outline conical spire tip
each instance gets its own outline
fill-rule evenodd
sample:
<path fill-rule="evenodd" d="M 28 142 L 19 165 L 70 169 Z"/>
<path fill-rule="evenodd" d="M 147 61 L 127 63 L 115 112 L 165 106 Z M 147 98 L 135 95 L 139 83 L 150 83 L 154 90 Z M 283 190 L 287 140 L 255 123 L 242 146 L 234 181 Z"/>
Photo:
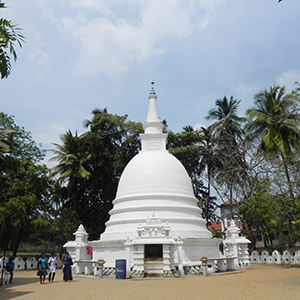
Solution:
<path fill-rule="evenodd" d="M 151 82 L 151 88 L 149 96 L 149 99 L 153 97 L 153 95 L 156 99 L 157 98 L 156 93 L 154 87 L 154 85 L 155 83 L 153 79 Z"/>

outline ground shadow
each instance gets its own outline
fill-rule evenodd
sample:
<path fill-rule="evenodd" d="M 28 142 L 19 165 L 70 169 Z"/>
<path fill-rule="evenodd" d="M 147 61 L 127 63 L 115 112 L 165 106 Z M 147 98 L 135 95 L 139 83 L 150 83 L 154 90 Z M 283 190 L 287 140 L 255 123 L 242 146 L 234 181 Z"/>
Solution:
<path fill-rule="evenodd" d="M 25 292 L 12 290 L 6 289 L 8 290 L 2 290 L 0 287 L 0 296 L 1 300 L 7 300 L 12 299 L 18 297 L 25 296 L 25 295 L 33 293 L 33 291 L 31 292 L 27 292 L 29 291 Z"/>
<path fill-rule="evenodd" d="M 25 277 L 27 278 L 19 277 L 15 276 L 16 271 L 15 273 L 14 271 L 14 276 L 13 283 L 8 285 L 4 285 L 1 287 L 0 288 L 10 288 L 16 285 L 20 286 L 21 285 L 31 284 L 32 283 L 39 282 L 39 278 L 38 276 L 34 277 Z"/>
<path fill-rule="evenodd" d="M 38 278 L 30 277 L 28 278 L 14 278 L 13 283 L 8 285 L 4 285 L 0 287 L 0 299 L 3 300 L 13 299 L 14 298 L 19 297 L 32 293 L 33 291 L 32 292 L 24 291 L 17 291 L 13 288 L 16 286 L 20 286 L 22 285 L 31 284 L 37 282 Z"/>
<path fill-rule="evenodd" d="M 29 272 L 25 271 L 26 272 L 28 277 L 20 277 L 18 276 L 18 272 L 14 272 L 14 277 L 13 282 L 12 284 L 4 285 L 0 286 L 0 299 L 3 300 L 13 299 L 18 297 L 22 299 L 22 296 L 29 294 L 35 293 L 34 286 L 32 291 L 20 291 L 20 289 L 16 290 L 15 287 L 19 287 L 24 285 L 33 284 L 39 284 L 39 276 L 36 275 L 36 271 L 28 271 Z M 46 278 L 45 285 L 51 284 L 51 285 L 59 282 L 60 280 L 61 279 L 57 278 L 57 282 L 55 281 L 51 283 L 48 282 L 47 277 Z"/>

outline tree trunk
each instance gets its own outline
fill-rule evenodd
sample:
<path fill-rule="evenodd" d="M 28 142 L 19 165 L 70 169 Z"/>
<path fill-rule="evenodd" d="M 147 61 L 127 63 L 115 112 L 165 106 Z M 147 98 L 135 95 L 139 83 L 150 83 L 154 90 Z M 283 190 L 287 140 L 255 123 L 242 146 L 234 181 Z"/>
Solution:
<path fill-rule="evenodd" d="M 206 210 L 206 220 L 208 223 L 209 219 L 209 209 L 210 201 L 210 197 L 211 181 L 210 183 L 211 179 L 210 170 L 208 170 L 208 186 L 207 195 Z"/>
<path fill-rule="evenodd" d="M 21 229 L 17 229 L 16 235 L 14 240 L 13 242 L 12 249 L 14 258 L 15 257 L 17 256 L 18 249 L 20 242 L 21 232 L 20 234 Z"/>
<path fill-rule="evenodd" d="M 288 184 L 290 196 L 293 200 L 294 199 L 294 195 L 292 185 L 292 181 L 291 183 L 289 172 L 288 167 L 286 163 L 286 161 L 282 155 L 282 159 L 285 173 Z"/>
<path fill-rule="evenodd" d="M 294 201 L 294 195 L 292 185 L 292 181 L 291 183 L 288 167 L 286 161 L 282 153 L 281 154 L 282 160 L 286 177 L 288 185 L 290 197 L 291 197 L 290 201 L 288 201 L 288 204 L 289 208 L 293 207 Z M 294 232 L 293 231 L 292 221 L 294 218 L 293 216 L 289 216 L 288 219 L 288 224 L 290 233 Z"/>
<path fill-rule="evenodd" d="M 4 232 L 5 221 L 5 217 L 1 225 L 0 234 L 0 242 L 2 240 L 3 230 Z"/>

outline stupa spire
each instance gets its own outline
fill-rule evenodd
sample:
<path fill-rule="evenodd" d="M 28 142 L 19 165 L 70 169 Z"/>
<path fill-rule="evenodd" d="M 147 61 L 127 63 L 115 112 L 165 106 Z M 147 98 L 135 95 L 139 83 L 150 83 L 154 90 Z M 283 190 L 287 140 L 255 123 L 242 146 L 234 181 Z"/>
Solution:
<path fill-rule="evenodd" d="M 154 81 L 151 81 L 151 89 L 148 97 L 149 101 L 148 109 L 147 118 L 143 126 L 145 133 L 145 134 L 150 133 L 162 133 L 162 130 L 164 126 L 162 123 L 161 119 L 159 117 L 157 106 L 157 101 L 156 103 L 157 96 L 154 87 Z"/>

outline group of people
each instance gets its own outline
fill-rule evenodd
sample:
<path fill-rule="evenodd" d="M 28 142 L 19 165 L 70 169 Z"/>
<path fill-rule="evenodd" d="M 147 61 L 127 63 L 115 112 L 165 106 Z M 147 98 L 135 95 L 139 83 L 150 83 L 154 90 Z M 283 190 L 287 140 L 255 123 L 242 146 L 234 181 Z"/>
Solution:
<path fill-rule="evenodd" d="M 47 274 L 49 274 L 48 279 L 49 283 L 54 281 L 55 273 L 57 264 L 55 255 L 52 253 L 48 260 L 45 258 L 45 254 L 43 252 L 38 260 L 38 270 L 37 274 L 40 278 L 40 284 L 44 284 L 45 280 Z M 73 263 L 72 259 L 68 252 L 66 252 L 63 257 L 62 261 L 63 265 L 63 280 L 66 282 L 70 280 L 73 280 L 71 267 Z"/>
<path fill-rule="evenodd" d="M 39 276 L 41 284 L 44 284 L 47 275 L 48 273 L 48 279 L 49 283 L 54 281 L 57 264 L 56 258 L 54 253 L 52 253 L 48 260 L 45 258 L 45 254 L 43 252 L 38 260 L 38 268 L 37 275 Z M 62 261 L 63 265 L 63 279 L 65 282 L 73 280 L 71 267 L 73 264 L 72 258 L 68 252 L 66 252 L 63 257 Z M 15 264 L 13 257 L 10 257 L 4 267 L 5 268 L 4 279 L 4 284 L 12 283 Z"/>

